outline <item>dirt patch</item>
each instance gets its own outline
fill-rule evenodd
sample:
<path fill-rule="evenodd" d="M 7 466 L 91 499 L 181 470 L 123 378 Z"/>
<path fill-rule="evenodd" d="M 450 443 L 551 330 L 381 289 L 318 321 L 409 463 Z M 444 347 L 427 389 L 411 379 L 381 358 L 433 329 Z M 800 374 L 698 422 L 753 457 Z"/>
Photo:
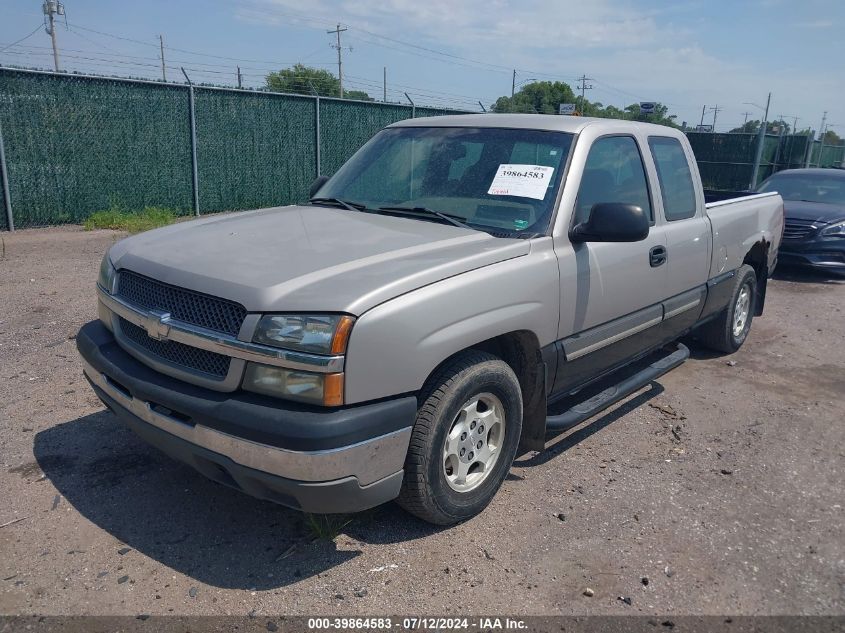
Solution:
<path fill-rule="evenodd" d="M 0 262 L 3 302 L 0 314 L 0 483 L 3 493 L 0 523 L 25 518 L 0 530 L 0 580 L 0 612 L 23 614 L 344 614 L 403 613 L 439 615 L 462 612 L 532 614 L 842 614 L 845 609 L 845 531 L 843 527 L 845 358 L 841 349 L 845 284 L 814 275 L 772 279 L 765 316 L 755 321 L 747 345 L 729 359 L 695 348 L 691 360 L 627 401 L 548 443 L 545 453 L 521 455 L 492 506 L 476 519 L 446 530 L 421 523 L 391 504 L 351 518 L 332 541 L 317 540 L 302 514 L 251 498 L 209 481 L 144 444 L 104 409 L 83 379 L 73 337 L 82 324 L 96 317 L 94 286 L 101 255 L 121 234 L 108 231 L 85 232 L 72 227 L 5 234 L 6 255 Z"/>

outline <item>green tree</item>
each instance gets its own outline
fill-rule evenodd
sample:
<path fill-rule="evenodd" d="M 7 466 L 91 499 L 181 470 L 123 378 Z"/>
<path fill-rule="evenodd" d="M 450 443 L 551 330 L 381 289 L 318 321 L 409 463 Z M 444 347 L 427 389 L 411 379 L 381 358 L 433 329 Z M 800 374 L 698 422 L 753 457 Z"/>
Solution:
<path fill-rule="evenodd" d="M 340 83 L 337 77 L 326 70 L 306 66 L 302 64 L 297 64 L 292 67 L 269 73 L 266 77 L 266 88 L 271 91 L 308 95 L 313 95 L 315 91 L 321 96 L 340 97 Z M 344 98 L 372 101 L 373 100 L 366 92 L 355 90 L 344 91 Z"/>
<path fill-rule="evenodd" d="M 561 103 L 574 103 L 583 116 L 645 121 L 674 127 L 678 127 L 675 121 L 676 115 L 668 115 L 668 106 L 658 103 L 653 114 L 644 114 L 640 112 L 639 104 L 632 104 L 623 109 L 610 105 L 606 106 L 600 102 L 581 101 L 580 95 L 576 95 L 572 88 L 564 82 L 543 81 L 526 84 L 512 97 L 504 96 L 498 98 L 491 108 L 493 112 L 511 112 L 557 114 Z"/>
<path fill-rule="evenodd" d="M 634 103 L 627 106 L 624 111 L 629 115 L 626 118 L 633 120 L 658 124 L 678 128 L 676 121 L 677 115 L 670 115 L 668 106 L 664 104 L 657 102 L 652 113 L 646 114 L 641 112 L 639 103 Z M 605 117 L 608 118 L 617 118 L 615 117 Z"/>
<path fill-rule="evenodd" d="M 563 82 L 542 81 L 530 83 L 524 86 L 515 94 L 513 98 L 504 96 L 497 99 L 491 108 L 495 112 L 513 112 L 554 114 L 558 112 L 560 103 L 575 103 L 575 96 L 570 86 Z"/>
<path fill-rule="evenodd" d="M 791 134 L 791 127 L 786 121 L 780 120 L 776 120 L 767 122 L 766 130 L 767 134 L 780 134 L 783 128 L 783 134 Z M 752 120 L 746 122 L 741 126 L 729 130 L 729 133 L 759 133 L 761 122 L 760 120 Z"/>
<path fill-rule="evenodd" d="M 375 99 L 369 96 L 366 92 L 358 90 L 344 90 L 344 98 L 346 99 L 368 101 L 375 101 Z"/>
<path fill-rule="evenodd" d="M 824 141 L 825 145 L 837 145 L 842 143 L 842 139 L 835 131 L 828 129 L 824 135 Z"/>

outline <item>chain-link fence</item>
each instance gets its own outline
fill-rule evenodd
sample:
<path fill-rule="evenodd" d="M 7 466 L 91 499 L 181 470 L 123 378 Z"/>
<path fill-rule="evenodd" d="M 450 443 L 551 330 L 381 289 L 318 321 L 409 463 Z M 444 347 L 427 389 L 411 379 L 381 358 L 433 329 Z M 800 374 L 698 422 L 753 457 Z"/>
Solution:
<path fill-rule="evenodd" d="M 80 222 L 94 212 L 112 207 L 134 211 L 149 206 L 167 207 L 182 215 L 275 206 L 303 201 L 314 178 L 319 174 L 332 175 L 371 135 L 388 124 L 410 117 L 453 114 L 459 111 L 417 106 L 346 100 L 164 83 L 0 68 L 0 211 L 0 229 L 21 228 Z M 706 189 L 741 190 L 749 187 L 757 148 L 757 134 L 722 134 L 688 133 Z M 825 145 L 800 135 L 766 136 L 757 182 L 781 169 L 808 166 L 840 166 L 845 158 L 845 145 Z M 195 154 L 191 122 L 191 96 L 194 107 Z"/>
<path fill-rule="evenodd" d="M 832 145 L 828 144 L 822 145 L 821 141 L 814 141 L 812 151 L 809 163 L 811 166 L 830 167 L 845 167 L 845 144 Z"/>
<path fill-rule="evenodd" d="M 705 189 L 738 191 L 748 189 L 751 184 L 759 138 L 757 134 L 691 132 L 687 134 L 695 154 Z M 822 150 L 820 141 L 812 142 L 809 135 L 776 135 L 766 134 L 757 179 L 758 184 L 777 171 L 811 166 L 840 167 L 845 159 L 845 145 L 826 145 Z"/>
<path fill-rule="evenodd" d="M 186 85 L 17 70 L 0 68 L 0 137 L 5 160 L 0 162 L 9 193 L 9 205 L 0 186 L 0 229 L 10 228 L 6 210 L 10 209 L 14 228 L 21 228 L 81 222 L 94 212 L 116 206 L 131 211 L 150 206 L 167 207 L 182 215 L 275 206 L 303 201 L 314 178 L 320 173 L 330 175 L 379 129 L 404 118 L 461 113 L 453 110 L 195 86 L 192 90 Z M 196 199 L 195 203 L 190 103 L 193 92 L 196 153 Z"/>

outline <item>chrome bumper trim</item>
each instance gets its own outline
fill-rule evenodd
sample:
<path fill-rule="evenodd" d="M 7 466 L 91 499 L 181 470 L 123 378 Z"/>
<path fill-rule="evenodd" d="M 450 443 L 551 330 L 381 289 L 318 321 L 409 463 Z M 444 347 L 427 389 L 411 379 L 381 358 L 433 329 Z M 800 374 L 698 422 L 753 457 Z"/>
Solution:
<path fill-rule="evenodd" d="M 118 297 L 111 295 L 98 285 L 97 290 L 99 300 L 112 312 L 150 333 L 155 338 L 179 342 L 189 346 L 248 361 L 292 369 L 322 373 L 336 373 L 344 371 L 344 356 L 323 356 L 280 349 L 265 345 L 242 341 L 232 336 L 190 324 L 171 318 L 167 315 L 155 312 L 141 311 Z"/>
<path fill-rule="evenodd" d="M 335 449 L 315 451 L 292 451 L 250 441 L 215 430 L 200 424 L 189 424 L 155 410 L 152 404 L 129 395 L 114 385 L 107 376 L 83 360 L 83 371 L 92 383 L 128 412 L 147 423 L 195 445 L 225 456 L 243 466 L 289 479 L 313 482 L 334 480 L 352 476 L 357 478 L 362 487 L 400 471 L 403 466 L 411 435 L 410 427 L 365 441 Z"/>

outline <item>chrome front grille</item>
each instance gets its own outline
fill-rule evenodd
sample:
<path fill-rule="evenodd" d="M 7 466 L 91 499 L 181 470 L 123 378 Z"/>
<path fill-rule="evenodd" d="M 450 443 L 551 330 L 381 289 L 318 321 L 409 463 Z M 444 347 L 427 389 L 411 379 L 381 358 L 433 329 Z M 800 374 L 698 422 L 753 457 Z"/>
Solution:
<path fill-rule="evenodd" d="M 177 287 L 122 269 L 118 275 L 116 295 L 128 302 L 145 310 L 155 310 L 169 313 L 173 319 L 212 330 L 237 336 L 247 312 L 245 308 L 236 302 Z"/>
<path fill-rule="evenodd" d="M 818 223 L 814 221 L 799 219 L 794 219 L 786 218 L 783 237 L 790 240 L 803 239 L 809 235 L 818 228 Z"/>
<path fill-rule="evenodd" d="M 215 379 L 223 379 L 228 375 L 231 357 L 193 347 L 174 341 L 164 341 L 151 338 L 144 329 L 120 317 L 119 322 L 120 329 L 124 337 L 135 345 L 141 348 L 150 355 L 161 361 L 204 374 Z"/>

